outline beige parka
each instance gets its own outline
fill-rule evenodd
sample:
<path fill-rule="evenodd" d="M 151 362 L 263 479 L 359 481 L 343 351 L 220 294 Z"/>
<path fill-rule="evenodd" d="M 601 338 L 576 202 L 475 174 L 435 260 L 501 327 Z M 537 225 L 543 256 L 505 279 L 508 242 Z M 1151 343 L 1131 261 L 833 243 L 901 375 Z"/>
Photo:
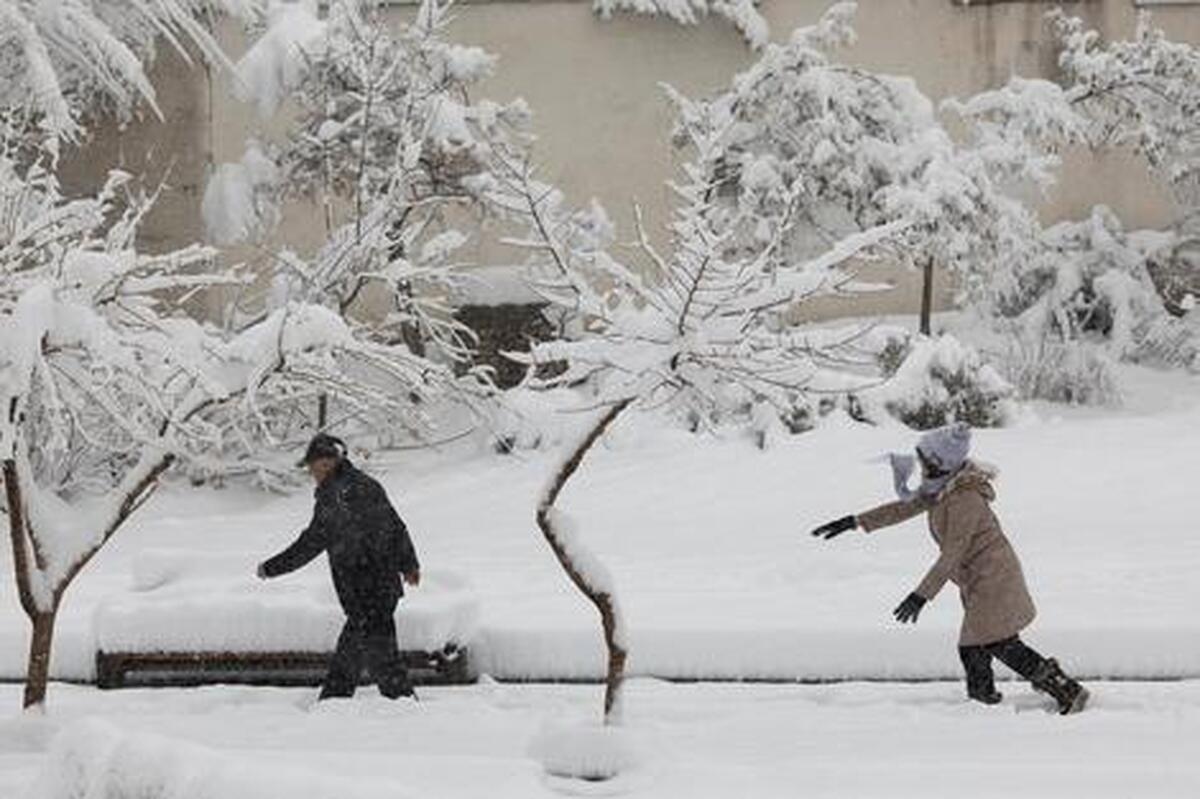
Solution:
<path fill-rule="evenodd" d="M 935 498 L 921 497 L 889 503 L 857 515 L 858 524 L 867 532 L 901 523 L 922 513 L 927 513 L 929 528 L 941 551 L 940 556 L 915 591 L 926 600 L 933 600 L 948 580 L 958 585 L 965 612 L 960 635 L 960 646 L 973 646 L 994 643 L 1016 635 L 1033 621 L 1036 611 L 1025 581 L 1020 562 L 990 506 L 996 495 L 991 482 L 996 473 L 969 460 Z"/>

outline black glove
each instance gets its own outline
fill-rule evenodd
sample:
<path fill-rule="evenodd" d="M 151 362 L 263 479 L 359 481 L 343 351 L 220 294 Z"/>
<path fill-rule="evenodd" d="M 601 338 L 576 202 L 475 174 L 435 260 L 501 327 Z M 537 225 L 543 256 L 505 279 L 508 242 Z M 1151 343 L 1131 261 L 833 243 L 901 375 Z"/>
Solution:
<path fill-rule="evenodd" d="M 916 623 L 921 612 L 927 601 L 925 598 L 914 592 L 909 594 L 901 604 L 894 610 L 893 614 L 896 620 L 901 623 Z"/>
<path fill-rule="evenodd" d="M 822 537 L 828 540 L 832 539 L 846 531 L 854 529 L 859 526 L 857 520 L 854 516 L 847 516 L 825 524 L 813 530 L 811 534 L 815 537 Z"/>

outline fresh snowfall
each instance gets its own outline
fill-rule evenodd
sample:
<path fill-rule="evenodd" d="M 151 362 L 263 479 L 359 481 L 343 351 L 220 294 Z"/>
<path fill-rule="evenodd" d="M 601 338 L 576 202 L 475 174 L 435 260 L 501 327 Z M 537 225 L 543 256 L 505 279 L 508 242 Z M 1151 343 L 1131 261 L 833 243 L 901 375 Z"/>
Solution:
<path fill-rule="evenodd" d="M 707 797 L 1200 797 L 1200 308 L 1200 50 L 1143 14 L 1133 30 L 1098 32 L 1060 8 L 1034 34 L 1060 55 L 1052 77 L 1015 75 L 974 95 L 934 101 L 912 77 L 858 67 L 855 24 L 872 3 L 835 2 L 793 31 L 767 23 L 784 0 L 601 0 L 576 6 L 590 26 L 643 25 L 682 37 L 710 24 L 744 50 L 745 68 L 699 94 L 663 86 L 662 137 L 675 145 L 667 218 L 617 217 L 539 161 L 538 111 L 521 99 L 488 97 L 502 60 L 456 35 L 455 21 L 490 4 L 359 0 L 0 1 L 0 525 L 9 541 L 0 551 L 0 799 L 529 799 L 558 796 Z M 176 190 L 120 159 L 95 185 L 75 186 L 62 166 L 75 151 L 163 113 L 152 63 L 174 50 L 251 118 L 235 160 L 209 168 L 189 238 L 147 244 L 156 206 Z M 1147 229 L 1121 219 L 1121 196 L 1093 196 L 1081 218 L 1047 219 L 1037 199 L 1067 181 L 1063 152 L 1082 159 L 1122 155 L 1172 197 L 1172 211 Z M 287 241 L 299 217 L 320 234 L 316 248 Z M 922 286 L 917 300 L 893 289 L 904 274 Z"/>

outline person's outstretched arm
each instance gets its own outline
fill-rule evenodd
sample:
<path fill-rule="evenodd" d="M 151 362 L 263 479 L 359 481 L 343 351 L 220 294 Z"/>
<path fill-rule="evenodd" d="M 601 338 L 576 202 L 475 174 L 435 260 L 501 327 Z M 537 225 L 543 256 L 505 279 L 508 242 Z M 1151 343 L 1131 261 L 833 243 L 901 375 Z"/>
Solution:
<path fill-rule="evenodd" d="M 310 562 L 325 550 L 328 544 L 327 530 L 322 509 L 318 506 L 309 525 L 292 544 L 279 553 L 260 564 L 258 568 L 258 576 L 265 579 L 280 576 L 297 570 Z"/>
<path fill-rule="evenodd" d="M 908 500 L 899 500 L 884 504 L 861 513 L 855 515 L 858 526 L 868 533 L 880 529 L 896 525 L 915 517 L 929 510 L 933 503 L 927 498 L 919 496 Z"/>

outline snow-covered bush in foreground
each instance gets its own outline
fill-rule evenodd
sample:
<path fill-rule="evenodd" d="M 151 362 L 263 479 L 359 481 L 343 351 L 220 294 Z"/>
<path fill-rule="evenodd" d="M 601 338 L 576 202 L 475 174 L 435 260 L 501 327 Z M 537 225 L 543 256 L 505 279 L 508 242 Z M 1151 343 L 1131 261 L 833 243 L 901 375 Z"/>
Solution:
<path fill-rule="evenodd" d="M 984 363 L 979 353 L 947 333 L 935 338 L 920 337 L 901 343 L 898 352 L 891 349 L 884 352 L 899 361 L 882 385 L 852 395 L 854 411 L 874 421 L 890 414 L 912 428 L 923 430 L 935 428 L 954 422 L 965 422 L 974 427 L 1000 426 L 1011 420 L 1015 412 L 1014 389 L 991 365 Z M 889 364 L 884 364 L 885 375 Z"/>
<path fill-rule="evenodd" d="M 195 744 L 148 734 L 130 734 L 100 720 L 87 719 L 71 724 L 58 735 L 26 799 L 120 799 L 136 797 L 140 799 L 262 799 L 271 795 L 292 799 L 404 799 L 408 794 L 398 784 L 376 779 L 333 777 L 299 769 L 292 764 L 272 768 L 247 759 L 235 758 Z"/>

